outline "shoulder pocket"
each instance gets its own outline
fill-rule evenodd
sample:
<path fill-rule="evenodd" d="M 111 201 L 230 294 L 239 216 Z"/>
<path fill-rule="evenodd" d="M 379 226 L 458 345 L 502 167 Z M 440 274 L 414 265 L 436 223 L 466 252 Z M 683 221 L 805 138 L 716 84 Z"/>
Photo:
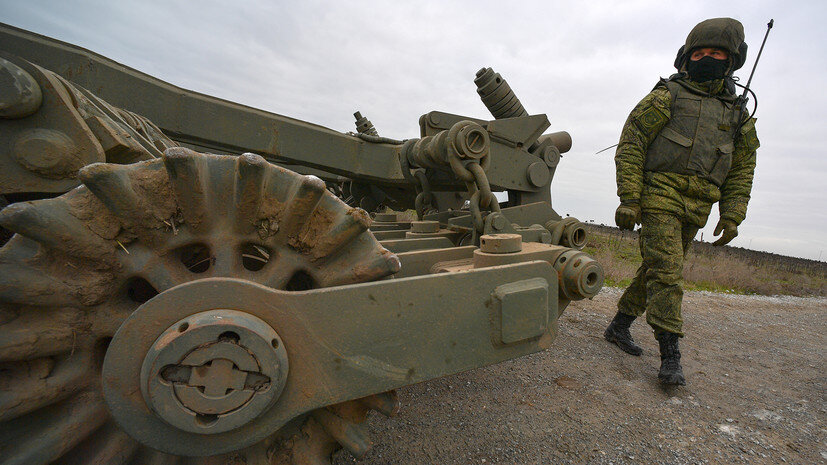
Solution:
<path fill-rule="evenodd" d="M 662 128 L 661 134 L 663 137 L 679 145 L 687 148 L 692 145 L 692 139 L 682 135 L 672 129 L 668 127 Z"/>
<path fill-rule="evenodd" d="M 688 94 L 684 92 L 676 98 L 674 103 L 671 109 L 673 117 L 696 118 L 700 117 L 701 111 L 702 101 L 701 97 Z"/>

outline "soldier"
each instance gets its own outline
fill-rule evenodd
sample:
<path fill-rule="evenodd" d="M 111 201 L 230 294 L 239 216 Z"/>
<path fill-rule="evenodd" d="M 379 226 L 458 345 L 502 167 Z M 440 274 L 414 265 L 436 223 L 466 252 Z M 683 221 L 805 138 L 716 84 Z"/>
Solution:
<path fill-rule="evenodd" d="M 752 186 L 758 143 L 754 121 L 735 109 L 735 84 L 731 74 L 745 63 L 747 48 L 742 23 L 730 18 L 717 18 L 703 21 L 693 28 L 677 55 L 675 66 L 679 72 L 660 82 L 633 110 L 625 123 L 615 156 L 619 203 L 614 220 L 621 229 L 633 230 L 636 224 L 641 224 L 640 243 L 642 263 L 633 280 L 618 302 L 618 311 L 603 336 L 631 355 L 640 355 L 641 351 L 630 335 L 629 328 L 634 319 L 644 313 L 659 343 L 661 362 L 658 378 L 666 385 L 684 385 L 685 381 L 680 363 L 679 338 L 683 337 L 681 313 L 683 263 L 690 244 L 699 229 L 705 225 L 713 203 L 719 202 L 720 219 L 714 231 L 715 236 L 724 233 L 713 245 L 722 246 L 738 235 L 737 227 L 744 220 Z"/>

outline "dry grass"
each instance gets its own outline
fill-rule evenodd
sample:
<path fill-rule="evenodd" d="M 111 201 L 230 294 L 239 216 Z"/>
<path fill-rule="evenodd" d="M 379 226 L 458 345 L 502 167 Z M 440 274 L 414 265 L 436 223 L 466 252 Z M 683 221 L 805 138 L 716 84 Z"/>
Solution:
<path fill-rule="evenodd" d="M 684 288 L 690 290 L 704 290 L 729 293 L 770 295 L 827 296 L 827 263 L 732 247 L 714 247 L 709 243 L 695 241 L 690 250 L 684 269 Z M 590 238 L 585 250 L 600 262 L 605 271 L 606 285 L 627 287 L 641 263 L 638 245 L 638 233 L 622 231 L 617 228 L 590 224 L 589 229 Z M 400 213 L 400 220 L 416 220 L 416 214 L 412 209 Z"/>
<path fill-rule="evenodd" d="M 765 295 L 827 296 L 827 263 L 795 258 L 731 247 L 716 248 L 707 243 L 695 242 L 690 250 L 684 269 L 685 289 Z M 589 243 L 585 250 L 594 256 L 604 267 L 607 284 L 624 287 L 628 285 L 641 262 L 638 246 L 638 237 L 636 233 L 624 232 L 616 228 L 591 226 Z"/>

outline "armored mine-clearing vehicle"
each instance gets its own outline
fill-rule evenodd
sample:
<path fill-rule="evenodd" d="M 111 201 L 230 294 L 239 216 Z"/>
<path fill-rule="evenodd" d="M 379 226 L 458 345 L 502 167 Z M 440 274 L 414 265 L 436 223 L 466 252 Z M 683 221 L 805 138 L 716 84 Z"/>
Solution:
<path fill-rule="evenodd" d="M 0 464 L 83 463 L 169 464 L 173 463 L 322 464 L 341 446 L 359 458 L 372 446 L 362 424 L 371 409 L 390 416 L 398 410 L 396 388 L 527 355 L 548 348 L 556 336 L 558 318 L 570 301 L 594 296 L 602 286 L 602 268 L 582 251 L 586 230 L 575 218 L 561 218 L 551 206 L 550 184 L 561 155 L 572 143 L 566 133 L 542 134 L 550 126 L 546 115 L 529 115 L 501 76 L 489 68 L 476 74 L 477 91 L 495 119 L 487 120 L 431 111 L 420 118 L 418 137 L 400 141 L 382 138 L 368 120 L 357 113 L 357 133 L 344 133 L 177 88 L 78 47 L 4 25 L 0 31 L 0 192 L 5 207 L 0 214 L 4 245 L 0 251 Z M 392 212 L 367 213 L 385 208 L 416 210 L 416 221 Z M 507 192 L 508 200 L 500 203 L 495 192 Z"/>

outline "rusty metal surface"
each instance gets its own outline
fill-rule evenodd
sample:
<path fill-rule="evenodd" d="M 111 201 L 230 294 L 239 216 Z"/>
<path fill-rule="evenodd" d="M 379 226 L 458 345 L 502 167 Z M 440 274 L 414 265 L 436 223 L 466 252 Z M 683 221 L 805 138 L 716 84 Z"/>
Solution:
<path fill-rule="evenodd" d="M 539 277 L 547 281 L 549 294 L 556 295 L 556 272 L 548 262 L 530 262 L 489 269 L 479 269 L 447 275 L 434 275 L 293 293 L 281 292 L 244 281 L 216 278 L 197 281 L 174 288 L 147 302 L 124 322 L 109 349 L 104 366 L 105 375 L 111 365 L 119 376 L 104 376 L 104 391 L 109 409 L 124 429 L 153 447 L 180 455 L 200 455 L 206 452 L 219 453 L 255 443 L 297 416 L 320 407 L 380 393 L 406 385 L 509 359 L 548 347 L 556 333 L 556 299 L 546 299 L 551 304 L 543 309 L 549 322 L 542 335 L 530 337 L 520 344 L 491 344 L 492 337 L 499 338 L 496 327 L 491 327 L 492 311 L 487 303 L 495 289 L 503 284 Z M 142 361 L 131 354 L 147 352 L 155 336 L 197 308 L 231 308 L 256 316 L 277 330 L 291 361 L 287 384 L 273 408 L 246 424 L 222 434 L 194 434 L 171 426 L 149 411 L 140 391 L 136 392 L 132 381 L 141 370 Z M 451 308 L 451 318 L 445 318 L 444 308 Z M 454 289 L 466 289 L 467 293 L 455 293 Z"/>
<path fill-rule="evenodd" d="M 367 230 L 368 219 L 364 213 L 348 207 L 326 191 L 322 182 L 275 166 L 254 155 L 237 157 L 202 155 L 183 149 L 171 149 L 164 158 L 130 165 L 96 164 L 83 169 L 80 177 L 86 185 L 58 198 L 12 204 L 0 213 L 0 225 L 18 234 L 0 250 L 0 364 L 4 371 L 0 393 L 0 463 L 46 463 L 61 457 L 80 457 L 80 443 L 123 434 L 110 418 L 100 391 L 101 367 L 111 339 L 125 318 L 149 299 L 179 284 L 212 276 L 234 276 L 280 288 L 296 290 L 374 280 L 400 269 L 398 259 L 380 246 Z M 216 373 L 193 378 L 192 373 L 206 364 L 186 358 L 173 364 L 190 368 L 190 378 L 183 380 L 168 372 L 173 391 L 177 380 L 214 387 Z M 188 411 L 208 414 L 217 407 L 197 398 L 185 401 Z M 144 457 L 140 443 L 127 436 L 119 440 L 130 456 Z M 279 377 L 262 370 L 248 370 L 242 392 L 252 374 L 269 376 L 273 393 Z M 127 357 L 143 362 L 149 351 L 138 354 L 130 347 Z M 328 452 L 334 449 L 326 432 L 319 440 Z M 288 424 L 281 432 L 265 431 L 265 436 L 292 434 Z M 250 349 L 241 329 L 235 328 L 241 344 Z M 175 402 L 149 401 L 158 410 Z M 258 359 L 268 352 L 260 348 L 251 351 Z M 144 399 L 137 374 L 135 392 Z M 249 412 L 230 409 L 243 420 Z M 311 420 L 298 418 L 299 427 Z M 150 338 L 154 344 L 163 331 Z M 240 360 L 227 356 L 234 364 Z"/>
<path fill-rule="evenodd" d="M 216 309 L 188 315 L 173 324 L 157 337 L 145 356 L 140 374 L 140 387 L 145 403 L 163 420 L 181 430 L 201 434 L 215 434 L 231 430 L 254 419 L 271 406 L 284 388 L 289 368 L 287 354 L 277 332 L 263 321 L 249 314 L 229 309 Z M 103 379 L 122 377 L 120 362 L 113 365 L 104 363 Z M 128 352 L 135 341 L 129 336 L 119 340 L 116 335 L 115 343 L 124 343 Z M 177 308 L 186 302 L 175 302 Z M 111 345 L 109 351 L 118 350 Z"/>
<path fill-rule="evenodd" d="M 546 115 L 529 115 L 500 75 L 484 68 L 477 78 L 481 97 L 496 119 L 490 121 L 433 111 L 420 118 L 420 137 L 401 142 L 380 137 L 371 121 L 356 112 L 357 133 L 344 133 L 177 88 L 83 49 L 0 24 L 0 49 L 4 88 L 0 101 L 0 207 L 0 231 L 17 233 L 0 250 L 0 428 L 0 463 L 181 463 L 185 463 L 325 464 L 340 446 L 361 458 L 373 444 L 361 424 L 371 409 L 390 416 L 398 410 L 395 388 L 543 350 L 555 339 L 558 317 L 570 301 L 595 296 L 602 284 L 602 268 L 583 251 L 586 230 L 575 218 L 562 218 L 552 208 L 549 188 L 561 154 L 572 146 L 568 133 L 541 134 L 550 126 Z M 370 217 L 358 204 L 372 211 L 387 205 L 415 209 L 418 222 L 390 213 Z M 179 144 L 234 154 L 230 156 L 198 153 Z M 502 206 L 493 193 L 507 189 L 509 201 Z M 303 176 L 267 160 L 320 175 Z"/>
<path fill-rule="evenodd" d="M 214 455 L 254 445 L 297 421 L 318 423 L 324 433 L 360 453 L 365 443 L 327 413 L 306 414 L 317 409 L 377 395 L 400 386 L 508 359 L 547 347 L 554 336 L 561 298 L 556 287 L 568 279 L 553 267 L 571 249 L 534 243 L 534 255 L 500 254 L 514 257 L 510 263 L 465 263 L 453 273 L 432 275 L 436 263 L 453 257 L 466 259 L 480 251 L 473 246 L 456 248 L 445 238 L 414 239 L 407 242 L 445 240 L 447 249 L 427 249 L 424 261 L 413 252 L 402 256 L 409 274 L 402 276 L 399 259 L 382 248 L 368 230 L 369 218 L 333 197 L 318 179 L 297 175 L 249 154 L 241 157 L 205 155 L 179 148 L 167 150 L 164 158 L 131 165 L 94 164 L 80 171 L 85 186 L 58 198 L 12 205 L 0 213 L 0 224 L 18 234 L 0 253 L 0 302 L 12 318 L 1 326 L 0 361 L 13 364 L 57 357 L 62 378 L 47 378 L 54 388 L 39 387 L 30 369 L 12 378 L 14 389 L 5 396 L 0 409 L 7 417 L 0 430 L 17 442 L 4 444 L 3 455 L 32 464 L 70 453 L 76 442 L 56 442 L 47 449 L 35 448 L 15 431 L 23 421 L 50 430 L 56 422 L 40 416 L 81 399 L 95 409 L 77 414 L 105 417 L 112 411 L 119 426 L 145 446 L 179 455 Z M 512 288 L 505 285 L 539 278 L 548 284 Z M 518 310 L 525 299 L 533 305 L 524 322 Z M 104 396 L 96 389 L 102 359 Z M 395 273 L 396 279 L 351 285 Z M 538 320 L 549 322 L 542 336 L 535 335 Z M 218 315 L 224 320 L 216 326 L 200 322 Z M 494 294 L 502 304 L 491 308 L 488 303 Z M 545 308 L 546 320 L 536 314 L 539 303 Z M 71 426 L 87 417 L 69 415 Z M 541 287 L 547 294 L 544 300 L 534 296 Z M 443 319 L 445 307 L 452 308 L 451 319 Z M 81 440 L 92 431 L 78 432 Z"/>

